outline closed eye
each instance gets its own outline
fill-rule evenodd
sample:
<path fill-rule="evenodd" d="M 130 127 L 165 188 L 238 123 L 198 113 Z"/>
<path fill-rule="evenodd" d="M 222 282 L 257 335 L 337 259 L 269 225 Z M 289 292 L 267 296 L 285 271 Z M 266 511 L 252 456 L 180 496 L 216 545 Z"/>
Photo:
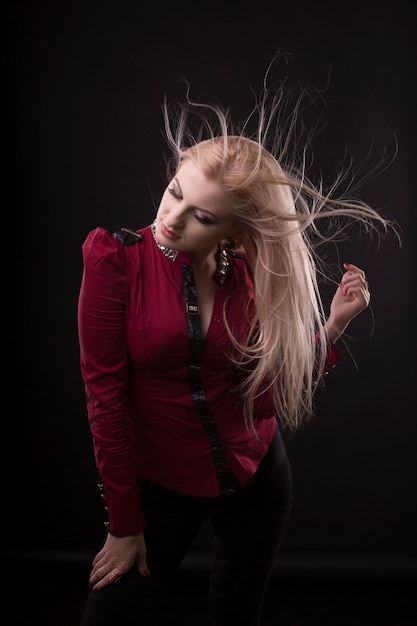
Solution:
<path fill-rule="evenodd" d="M 199 214 L 197 209 L 196 208 L 193 212 L 195 219 L 204 225 L 210 225 L 215 223 L 214 220 L 204 215 Z M 182 200 L 183 198 L 181 194 L 177 193 L 177 191 L 173 188 L 169 188 L 168 186 L 168 191 L 171 196 L 177 200 Z"/>
<path fill-rule="evenodd" d="M 213 220 L 207 217 L 200 215 L 196 212 L 193 213 L 193 214 L 196 220 L 205 225 L 210 225 L 214 223 Z"/>
<path fill-rule="evenodd" d="M 176 192 L 174 188 L 168 188 L 168 193 L 169 191 L 170 195 L 174 197 L 175 199 L 180 200 L 182 199 L 182 196 Z"/>

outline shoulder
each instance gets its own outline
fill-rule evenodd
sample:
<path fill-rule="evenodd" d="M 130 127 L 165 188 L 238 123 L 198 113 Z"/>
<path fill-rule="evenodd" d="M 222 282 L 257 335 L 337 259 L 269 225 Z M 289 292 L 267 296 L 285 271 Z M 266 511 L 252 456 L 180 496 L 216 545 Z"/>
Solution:
<path fill-rule="evenodd" d="M 83 258 L 85 263 L 90 265 L 95 264 L 101 264 L 126 265 L 126 248 L 142 242 L 143 235 L 140 230 L 135 231 L 127 228 L 121 228 L 114 232 L 101 227 L 98 227 L 89 232 L 83 243 L 82 248 Z"/>
<path fill-rule="evenodd" d="M 139 230 L 134 230 L 123 227 L 114 232 L 101 227 L 97 227 L 88 233 L 82 246 L 84 252 L 90 252 L 94 250 L 98 251 L 101 253 L 111 253 L 123 248 L 125 246 L 129 246 L 139 242 L 143 239 L 143 233 Z"/>

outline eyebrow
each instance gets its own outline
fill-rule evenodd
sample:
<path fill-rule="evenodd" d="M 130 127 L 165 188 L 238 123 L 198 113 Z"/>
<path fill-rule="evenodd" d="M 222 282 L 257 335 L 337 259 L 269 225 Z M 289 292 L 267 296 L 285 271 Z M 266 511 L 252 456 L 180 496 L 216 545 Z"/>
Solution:
<path fill-rule="evenodd" d="M 219 220 L 219 218 L 211 212 L 205 209 L 196 206 L 192 207 L 196 210 L 203 212 L 207 214 L 214 220 L 218 222 Z M 178 187 L 181 194 L 182 195 L 183 195 L 181 186 L 179 181 L 177 177 L 174 177 L 174 180 Z"/>

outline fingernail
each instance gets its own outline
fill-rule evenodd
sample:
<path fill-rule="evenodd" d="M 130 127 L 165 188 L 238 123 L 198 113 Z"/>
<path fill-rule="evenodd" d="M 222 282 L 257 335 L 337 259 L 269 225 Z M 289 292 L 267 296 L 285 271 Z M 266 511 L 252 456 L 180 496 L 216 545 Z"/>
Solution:
<path fill-rule="evenodd" d="M 148 569 L 144 569 L 143 572 L 143 576 L 150 576 L 150 573 Z"/>
<path fill-rule="evenodd" d="M 92 590 L 93 593 L 97 593 L 98 591 L 99 590 L 95 587 L 93 587 Z"/>

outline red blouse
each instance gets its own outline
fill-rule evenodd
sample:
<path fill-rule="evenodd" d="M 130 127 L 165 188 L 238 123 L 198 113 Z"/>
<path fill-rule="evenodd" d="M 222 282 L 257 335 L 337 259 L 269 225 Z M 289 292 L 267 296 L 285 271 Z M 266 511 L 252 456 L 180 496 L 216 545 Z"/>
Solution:
<path fill-rule="evenodd" d="M 226 279 L 217 287 L 211 322 L 205 338 L 201 337 L 190 259 L 188 253 L 178 252 L 175 260 L 164 254 L 153 238 L 151 227 L 146 227 L 125 242 L 100 227 L 89 233 L 83 245 L 84 268 L 79 299 L 79 328 L 81 372 L 85 383 L 87 407 L 97 466 L 102 481 L 111 533 L 118 536 L 134 535 L 145 527 L 137 485 L 137 474 L 163 486 L 192 496 L 215 496 L 232 489 L 234 480 L 242 484 L 254 474 L 272 438 L 277 424 L 271 397 L 264 393 L 255 407 L 255 424 L 258 439 L 245 429 L 241 397 L 235 392 L 236 372 L 229 357 L 233 349 L 223 321 L 223 310 L 225 303 L 228 321 L 235 335 L 244 340 L 249 327 L 245 312 L 255 299 L 248 265 L 244 258 L 228 255 L 229 264 Z M 329 368 L 344 357 L 334 345 L 329 353 Z"/>

